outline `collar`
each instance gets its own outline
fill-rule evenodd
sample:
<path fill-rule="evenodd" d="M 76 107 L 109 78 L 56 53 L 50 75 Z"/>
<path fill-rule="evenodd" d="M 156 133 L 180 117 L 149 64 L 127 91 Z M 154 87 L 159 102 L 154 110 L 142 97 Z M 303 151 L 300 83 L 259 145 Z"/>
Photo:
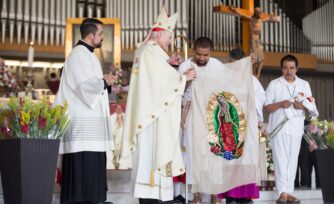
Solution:
<path fill-rule="evenodd" d="M 295 80 L 291 83 L 288 82 L 284 77 L 285 76 L 281 76 L 280 80 L 283 84 L 288 85 L 294 85 L 298 84 L 299 79 L 296 75 L 295 77 Z"/>
<path fill-rule="evenodd" d="M 89 45 L 85 42 L 83 40 L 79 40 L 77 44 L 76 43 L 76 47 L 78 45 L 82 45 L 86 47 L 90 52 L 94 52 L 95 47 L 94 49 L 94 47 Z"/>

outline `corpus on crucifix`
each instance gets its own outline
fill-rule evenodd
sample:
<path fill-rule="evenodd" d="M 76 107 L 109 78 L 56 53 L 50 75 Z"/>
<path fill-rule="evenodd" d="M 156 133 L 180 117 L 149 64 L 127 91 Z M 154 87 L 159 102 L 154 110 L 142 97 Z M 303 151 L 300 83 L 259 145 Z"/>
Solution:
<path fill-rule="evenodd" d="M 254 10 L 254 0 L 243 0 L 242 4 L 244 8 L 236 8 L 232 6 L 228 6 L 222 5 L 214 7 L 214 11 L 239 16 L 243 18 L 243 51 L 246 53 L 252 52 L 255 58 L 255 62 L 253 65 L 253 74 L 258 78 L 260 77 L 261 71 L 264 63 L 264 59 L 263 48 L 260 37 L 263 22 L 280 22 L 280 17 L 272 14 L 267 14 L 263 13 L 260 7 L 256 7 Z"/>

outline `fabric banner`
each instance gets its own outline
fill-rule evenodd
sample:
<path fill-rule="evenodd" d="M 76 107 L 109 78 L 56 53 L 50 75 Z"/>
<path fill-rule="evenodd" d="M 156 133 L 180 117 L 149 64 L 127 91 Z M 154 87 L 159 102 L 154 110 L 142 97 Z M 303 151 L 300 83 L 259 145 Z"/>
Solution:
<path fill-rule="evenodd" d="M 192 192 L 199 192 L 209 194 L 216 194 L 221 193 L 242 185 L 253 183 L 259 183 L 258 156 L 258 134 L 256 108 L 254 96 L 253 80 L 251 70 L 251 62 L 250 57 L 248 57 L 233 63 L 217 65 L 202 69 L 195 66 L 197 71 L 197 78 L 192 84 L 193 98 L 192 102 L 193 128 L 193 183 Z"/>

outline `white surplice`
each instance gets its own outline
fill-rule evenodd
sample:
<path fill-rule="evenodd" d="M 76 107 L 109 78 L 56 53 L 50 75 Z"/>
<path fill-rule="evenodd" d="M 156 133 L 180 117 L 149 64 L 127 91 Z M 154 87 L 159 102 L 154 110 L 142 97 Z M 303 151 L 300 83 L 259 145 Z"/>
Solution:
<path fill-rule="evenodd" d="M 65 62 L 60 84 L 59 90 L 56 96 L 54 104 L 61 104 L 68 103 L 68 114 L 71 120 L 71 124 L 61 141 L 59 151 L 60 154 L 73 153 L 84 151 L 105 152 L 113 149 L 113 140 L 111 132 L 110 113 L 109 108 L 108 91 L 104 88 L 103 75 L 100 63 L 95 54 L 82 45 L 77 45 L 72 50 Z"/>

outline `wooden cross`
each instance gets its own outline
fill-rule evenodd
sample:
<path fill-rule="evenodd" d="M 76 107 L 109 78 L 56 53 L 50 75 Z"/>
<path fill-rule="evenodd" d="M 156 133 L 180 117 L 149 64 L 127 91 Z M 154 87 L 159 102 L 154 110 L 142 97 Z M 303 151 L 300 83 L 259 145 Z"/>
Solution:
<path fill-rule="evenodd" d="M 244 53 L 248 55 L 250 51 L 250 40 L 251 36 L 250 27 L 250 22 L 249 18 L 253 16 L 254 12 L 254 0 L 242 0 L 242 8 L 233 8 L 233 10 L 228 6 L 223 5 L 215 6 L 213 9 L 214 12 L 236 15 L 240 16 L 247 16 L 248 18 L 242 18 L 242 28 L 243 32 L 242 36 L 242 43 L 243 41 L 242 48 L 244 52 Z M 271 15 L 263 13 L 262 13 L 260 17 L 260 19 L 265 20 L 270 19 Z"/>

